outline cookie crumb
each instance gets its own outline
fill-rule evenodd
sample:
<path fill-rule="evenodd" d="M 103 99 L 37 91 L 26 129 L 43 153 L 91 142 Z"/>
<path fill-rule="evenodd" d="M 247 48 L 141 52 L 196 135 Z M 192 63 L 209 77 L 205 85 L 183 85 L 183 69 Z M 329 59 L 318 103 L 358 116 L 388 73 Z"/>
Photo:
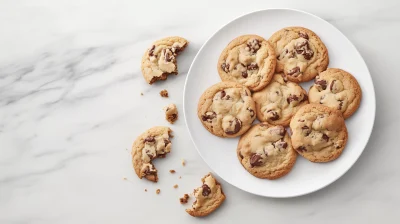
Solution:
<path fill-rule="evenodd" d="M 124 180 L 127 180 L 127 178 L 125 177 L 121 178 Z"/>
<path fill-rule="evenodd" d="M 182 160 L 182 166 L 185 166 L 186 164 L 185 160 L 183 158 Z"/>
<path fill-rule="evenodd" d="M 160 191 L 162 190 L 158 189 L 156 190 L 156 194 L 160 194 Z"/>
<path fill-rule="evenodd" d="M 145 192 L 147 192 L 147 189 L 144 189 Z"/>
<path fill-rule="evenodd" d="M 187 203 L 190 196 L 187 194 L 183 194 L 185 195 L 181 198 L 180 199 L 180 203 L 182 204 L 186 204 Z"/>
<path fill-rule="evenodd" d="M 140 92 L 141 96 L 145 95 L 141 92 L 141 94 Z"/>
<path fill-rule="evenodd" d="M 177 108 L 175 104 L 172 104 L 168 105 L 168 106 L 164 108 L 165 112 L 165 118 L 169 123 L 173 124 L 178 118 L 178 113 Z"/>
<path fill-rule="evenodd" d="M 178 188 L 178 185 L 176 184 L 172 187 L 177 188 Z"/>
<path fill-rule="evenodd" d="M 179 180 L 180 179 L 183 177 L 179 176 Z"/>
<path fill-rule="evenodd" d="M 160 91 L 160 96 L 163 97 L 168 98 L 169 97 L 168 92 L 166 89 L 164 89 Z"/>
<path fill-rule="evenodd" d="M 175 170 L 170 170 L 169 172 L 172 174 L 176 172 Z"/>

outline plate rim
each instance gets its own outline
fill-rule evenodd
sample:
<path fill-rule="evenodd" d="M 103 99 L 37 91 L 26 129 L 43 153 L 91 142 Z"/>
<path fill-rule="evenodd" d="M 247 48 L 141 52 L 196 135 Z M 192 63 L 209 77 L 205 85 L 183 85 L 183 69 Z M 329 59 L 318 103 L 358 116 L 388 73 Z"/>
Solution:
<path fill-rule="evenodd" d="M 371 74 L 371 73 L 364 59 L 354 44 L 337 28 L 332 24 L 325 20 L 320 17 L 308 12 L 302 10 L 290 8 L 266 8 L 245 13 L 231 20 L 222 26 L 213 33 L 204 43 L 198 51 L 191 64 L 186 77 L 183 90 L 183 110 L 185 125 L 188 132 L 191 140 L 197 152 L 212 172 L 217 175 L 226 182 L 235 187 L 243 191 L 254 195 L 261 196 L 269 198 L 291 198 L 298 197 L 310 194 L 320 190 L 334 183 L 350 170 L 356 163 L 359 159 L 361 155 L 364 151 L 369 142 L 375 124 L 376 114 L 376 99 L 375 88 Z M 368 138 L 359 154 L 356 157 L 353 163 L 342 173 L 325 184 L 310 191 L 294 195 L 280 196 L 269 196 L 261 194 L 254 192 L 247 191 L 247 190 L 237 186 L 229 181 L 221 177 L 217 172 L 212 169 L 210 165 L 204 158 L 193 139 L 193 137 L 188 125 L 186 111 L 186 99 L 187 83 L 192 71 L 193 66 L 197 59 L 199 55 L 210 40 L 222 29 L 233 22 L 238 20 L 248 15 L 256 13 L 263 12 L 273 11 L 276 10 L 283 10 L 302 13 L 313 17 L 317 19 L 339 32 L 342 37 L 349 43 L 361 59 L 363 64 L 367 70 L 369 75 L 368 78 L 372 86 L 372 90 L 371 95 L 374 101 L 369 103 L 373 104 L 373 112 L 372 110 L 373 117 L 372 124 L 369 131 Z"/>

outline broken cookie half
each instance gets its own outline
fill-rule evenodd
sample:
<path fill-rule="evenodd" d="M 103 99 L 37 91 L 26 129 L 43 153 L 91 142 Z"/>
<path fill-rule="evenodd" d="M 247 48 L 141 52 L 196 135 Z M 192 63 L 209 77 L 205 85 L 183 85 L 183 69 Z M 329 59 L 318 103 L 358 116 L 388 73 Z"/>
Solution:
<path fill-rule="evenodd" d="M 169 74 L 178 74 L 177 61 L 177 57 L 186 47 L 189 42 L 185 39 L 181 37 L 173 36 L 175 37 L 167 37 L 157 41 L 153 43 L 151 47 L 146 51 L 142 58 L 141 68 L 143 76 L 150 85 L 159 80 L 165 80 Z"/>
<path fill-rule="evenodd" d="M 158 181 L 157 169 L 153 165 L 152 161 L 157 158 L 165 158 L 166 154 L 170 153 L 172 144 L 170 140 L 172 136 L 172 131 L 169 127 L 157 126 L 152 128 L 151 128 L 142 134 L 137 138 L 133 144 L 132 151 L 132 160 L 134 169 L 139 178 L 141 179 L 144 177 L 149 180 L 154 182 Z"/>
<path fill-rule="evenodd" d="M 195 217 L 200 217 L 208 215 L 214 211 L 222 204 L 225 199 L 225 196 L 222 190 L 221 186 L 215 178 L 210 173 L 202 178 L 203 185 L 200 187 L 194 190 L 194 196 L 196 199 L 191 208 L 186 210 L 187 213 Z"/>

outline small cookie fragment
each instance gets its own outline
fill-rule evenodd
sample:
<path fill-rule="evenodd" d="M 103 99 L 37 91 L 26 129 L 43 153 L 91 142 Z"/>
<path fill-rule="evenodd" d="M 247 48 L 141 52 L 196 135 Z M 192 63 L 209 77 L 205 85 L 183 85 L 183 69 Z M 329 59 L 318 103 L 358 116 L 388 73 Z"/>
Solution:
<path fill-rule="evenodd" d="M 147 189 L 144 189 L 145 192 L 147 192 Z"/>
<path fill-rule="evenodd" d="M 177 172 L 174 170 L 170 170 L 169 172 L 173 174 L 173 173 Z"/>
<path fill-rule="evenodd" d="M 177 108 L 175 104 L 172 104 L 168 105 L 168 106 L 164 108 L 165 112 L 165 118 L 169 123 L 173 124 L 178 118 L 178 112 Z"/>
<path fill-rule="evenodd" d="M 328 68 L 327 70 L 319 74 L 315 79 L 314 85 L 310 87 L 309 98 L 311 103 L 320 104 L 336 109 L 342 112 L 345 119 L 351 116 L 358 108 L 360 104 L 362 95 L 361 89 L 356 79 L 349 73 L 341 69 L 333 68 Z"/>
<path fill-rule="evenodd" d="M 143 96 L 144 95 L 141 91 L 141 96 Z"/>
<path fill-rule="evenodd" d="M 237 149 L 237 156 L 242 165 L 249 173 L 258 178 L 275 179 L 279 178 L 289 173 L 293 167 L 296 161 L 297 155 L 296 151 L 292 147 L 289 135 L 286 132 L 285 128 L 279 125 L 277 126 L 271 125 L 267 123 L 260 123 L 255 125 L 244 135 L 240 138 Z"/>
<path fill-rule="evenodd" d="M 156 194 L 160 194 L 161 190 L 159 189 L 157 189 L 156 192 Z"/>
<path fill-rule="evenodd" d="M 329 61 L 328 51 L 326 47 L 319 37 L 311 30 L 301 27 L 286 27 L 274 33 L 269 39 L 269 41 L 275 49 L 277 61 L 276 72 L 283 72 L 287 80 L 298 83 L 308 81 L 312 79 L 327 68 Z"/>
<path fill-rule="evenodd" d="M 166 89 L 160 91 L 160 96 L 163 97 L 168 98 L 169 97 L 168 92 Z"/>
<path fill-rule="evenodd" d="M 177 187 L 178 189 L 178 185 L 176 183 L 173 187 L 176 189 Z"/>
<path fill-rule="evenodd" d="M 185 204 L 189 201 L 187 200 L 191 197 L 187 194 L 183 194 L 185 195 L 181 198 L 180 197 L 180 202 L 181 204 Z"/>
<path fill-rule="evenodd" d="M 186 165 L 186 162 L 183 158 L 181 163 L 183 167 L 184 166 Z"/>
<path fill-rule="evenodd" d="M 241 83 L 252 91 L 258 91 L 267 86 L 273 76 L 276 65 L 276 58 L 275 51 L 271 44 L 268 41 L 261 37 L 256 35 L 244 35 L 236 38 L 229 43 L 220 55 L 217 67 L 218 72 L 222 81 L 231 81 Z"/>
<path fill-rule="evenodd" d="M 250 90 L 239 83 L 231 82 L 220 82 L 206 89 L 200 98 L 198 103 L 198 107 L 197 111 L 199 119 L 205 128 L 211 133 L 219 137 L 232 138 L 237 137 L 245 133 L 251 126 L 256 117 L 255 110 L 255 103 L 252 98 Z"/>
<path fill-rule="evenodd" d="M 177 61 L 177 57 L 186 47 L 189 42 L 185 39 L 181 37 L 173 36 L 175 37 L 167 37 L 157 41 L 153 43 L 151 47 L 146 51 L 142 58 L 141 67 L 142 72 L 143 76 L 147 83 L 152 84 L 159 80 L 163 80 L 167 79 L 167 76 L 171 74 L 178 74 Z"/>
<path fill-rule="evenodd" d="M 155 158 L 164 158 L 171 150 L 171 146 L 172 144 L 170 140 L 172 136 L 172 131 L 169 127 L 157 126 L 152 128 L 151 128 L 142 134 L 137 138 L 133 144 L 132 149 L 132 161 L 134 169 L 139 178 L 141 179 L 144 177 L 150 181 L 157 182 L 158 180 L 157 170 L 154 166 L 152 162 Z"/>
<path fill-rule="evenodd" d="M 346 125 L 342 114 L 339 110 L 318 104 L 308 104 L 299 109 L 299 110 L 292 119 L 290 123 L 290 127 L 292 131 L 291 141 L 294 149 L 302 156 L 312 162 L 328 162 L 334 160 L 340 156 L 344 149 L 347 142 L 348 136 Z"/>
<path fill-rule="evenodd" d="M 202 186 L 194 190 L 194 196 L 196 200 L 190 209 L 186 209 L 186 212 L 192 216 L 197 217 L 207 216 L 218 208 L 222 204 L 225 199 L 225 197 L 220 184 L 210 173 L 201 179 L 203 183 Z"/>

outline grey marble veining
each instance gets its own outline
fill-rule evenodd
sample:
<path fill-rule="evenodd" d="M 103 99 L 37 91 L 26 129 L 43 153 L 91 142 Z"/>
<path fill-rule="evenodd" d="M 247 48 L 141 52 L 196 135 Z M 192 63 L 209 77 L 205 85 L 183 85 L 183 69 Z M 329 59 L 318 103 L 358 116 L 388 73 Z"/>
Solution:
<path fill-rule="evenodd" d="M 379 1 L 349 1 L 339 0 L 331 2 L 311 1 L 253 1 L 245 4 L 239 1 L 200 1 L 190 2 L 179 0 L 152 2 L 75 0 L 7 1 L 0 1 L 0 223 L 163 223 L 231 223 L 263 222 L 274 223 L 395 223 L 399 218 L 400 188 L 400 171 L 398 138 L 400 81 L 397 51 L 400 47 L 395 41 L 400 38 L 400 2 L 395 0 Z M 224 190 L 228 198 L 220 210 L 202 220 L 194 219 L 186 214 L 177 199 L 200 184 L 200 177 L 210 170 L 198 155 L 191 142 L 184 123 L 182 107 L 182 91 L 187 72 L 195 55 L 205 41 L 220 27 L 238 16 L 248 12 L 269 7 L 296 8 L 314 13 L 338 27 L 356 46 L 367 63 L 373 78 L 377 99 L 377 115 L 371 139 L 363 154 L 351 170 L 335 183 L 313 194 L 291 199 L 269 199 L 248 194 L 224 182 Z M 157 185 L 138 179 L 132 170 L 129 151 L 135 137 L 153 125 L 167 125 L 161 108 L 170 103 L 177 103 L 181 118 L 172 127 L 175 133 L 173 143 L 176 150 L 165 160 L 156 161 L 156 165 L 160 171 L 160 181 Z M 141 76 L 140 61 L 143 53 L 152 41 L 168 35 L 182 35 L 190 41 L 189 47 L 179 59 L 179 75 L 169 77 L 167 81 L 149 86 Z M 164 88 L 169 90 L 170 99 L 159 98 L 159 91 Z M 172 176 L 167 172 L 174 168 L 178 175 Z M 187 160 L 187 167 L 180 166 L 181 159 Z M 154 193 L 157 187 L 163 191 L 159 196 Z M 179 189 L 173 189 L 173 184 L 179 184 Z"/>

